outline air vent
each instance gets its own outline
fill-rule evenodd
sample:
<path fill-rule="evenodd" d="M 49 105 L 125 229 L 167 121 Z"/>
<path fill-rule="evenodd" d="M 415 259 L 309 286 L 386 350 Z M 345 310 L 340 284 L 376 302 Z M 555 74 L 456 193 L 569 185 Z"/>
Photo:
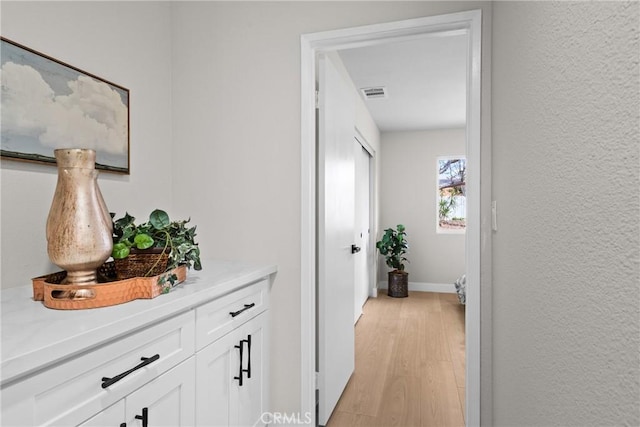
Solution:
<path fill-rule="evenodd" d="M 387 98 L 387 92 L 386 87 L 382 86 L 378 86 L 376 87 L 362 88 L 360 89 L 365 99 L 370 99 Z"/>

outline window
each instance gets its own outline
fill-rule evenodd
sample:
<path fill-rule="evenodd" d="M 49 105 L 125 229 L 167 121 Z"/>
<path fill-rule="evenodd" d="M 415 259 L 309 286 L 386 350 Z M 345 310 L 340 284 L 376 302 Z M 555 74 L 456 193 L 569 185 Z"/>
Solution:
<path fill-rule="evenodd" d="M 437 232 L 444 233 L 460 233 L 465 231 L 466 227 L 466 194 L 465 190 L 466 176 L 466 159 L 459 156 L 457 157 L 442 157 L 437 160 L 438 175 L 437 184 Z"/>

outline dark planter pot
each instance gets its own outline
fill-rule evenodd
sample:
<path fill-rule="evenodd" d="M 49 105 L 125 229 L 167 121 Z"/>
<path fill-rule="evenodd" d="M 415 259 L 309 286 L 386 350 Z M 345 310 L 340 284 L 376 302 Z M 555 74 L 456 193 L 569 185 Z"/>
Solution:
<path fill-rule="evenodd" d="M 403 271 L 395 270 L 388 273 L 388 296 L 400 298 L 404 297 L 408 297 L 408 273 Z"/>

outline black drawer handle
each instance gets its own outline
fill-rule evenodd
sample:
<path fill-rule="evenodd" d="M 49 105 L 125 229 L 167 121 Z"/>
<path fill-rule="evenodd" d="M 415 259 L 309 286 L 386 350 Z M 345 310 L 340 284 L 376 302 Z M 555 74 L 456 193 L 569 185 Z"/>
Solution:
<path fill-rule="evenodd" d="M 242 367 L 243 363 L 243 341 L 240 341 L 239 345 L 233 346 L 238 349 L 239 349 L 239 356 L 240 360 L 239 365 L 239 372 L 238 376 L 235 376 L 234 379 L 239 381 L 239 386 L 243 386 L 243 373 L 244 371 Z"/>
<path fill-rule="evenodd" d="M 148 409 L 149 408 L 145 407 L 143 408 L 142 409 L 142 415 L 135 415 L 135 419 L 141 420 L 142 422 L 142 427 L 148 427 Z"/>
<path fill-rule="evenodd" d="M 159 353 L 149 358 L 143 357 L 141 358 L 142 362 L 138 365 L 116 376 L 111 378 L 107 377 L 102 378 L 103 383 L 102 384 L 102 388 L 106 388 L 110 386 L 119 381 L 128 375 L 137 370 L 152 363 L 160 358 Z"/>
<path fill-rule="evenodd" d="M 228 313 L 233 317 L 235 317 L 237 316 L 246 310 L 247 310 L 255 306 L 255 303 L 250 303 L 252 304 L 244 304 L 244 308 L 241 309 L 237 311 Z"/>
<path fill-rule="evenodd" d="M 251 379 L 251 336 L 249 333 L 246 340 L 241 340 L 241 346 L 243 342 L 244 343 L 247 343 L 248 353 L 248 358 L 247 369 L 242 369 L 242 371 L 247 373 L 247 378 Z"/>

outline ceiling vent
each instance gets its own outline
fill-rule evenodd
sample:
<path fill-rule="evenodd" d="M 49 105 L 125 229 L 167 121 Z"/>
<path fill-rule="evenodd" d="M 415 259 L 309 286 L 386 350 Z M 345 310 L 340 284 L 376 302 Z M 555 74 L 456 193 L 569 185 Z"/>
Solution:
<path fill-rule="evenodd" d="M 365 99 L 370 99 L 387 98 L 388 96 L 386 87 L 382 86 L 378 86 L 376 87 L 362 88 L 360 89 Z"/>

